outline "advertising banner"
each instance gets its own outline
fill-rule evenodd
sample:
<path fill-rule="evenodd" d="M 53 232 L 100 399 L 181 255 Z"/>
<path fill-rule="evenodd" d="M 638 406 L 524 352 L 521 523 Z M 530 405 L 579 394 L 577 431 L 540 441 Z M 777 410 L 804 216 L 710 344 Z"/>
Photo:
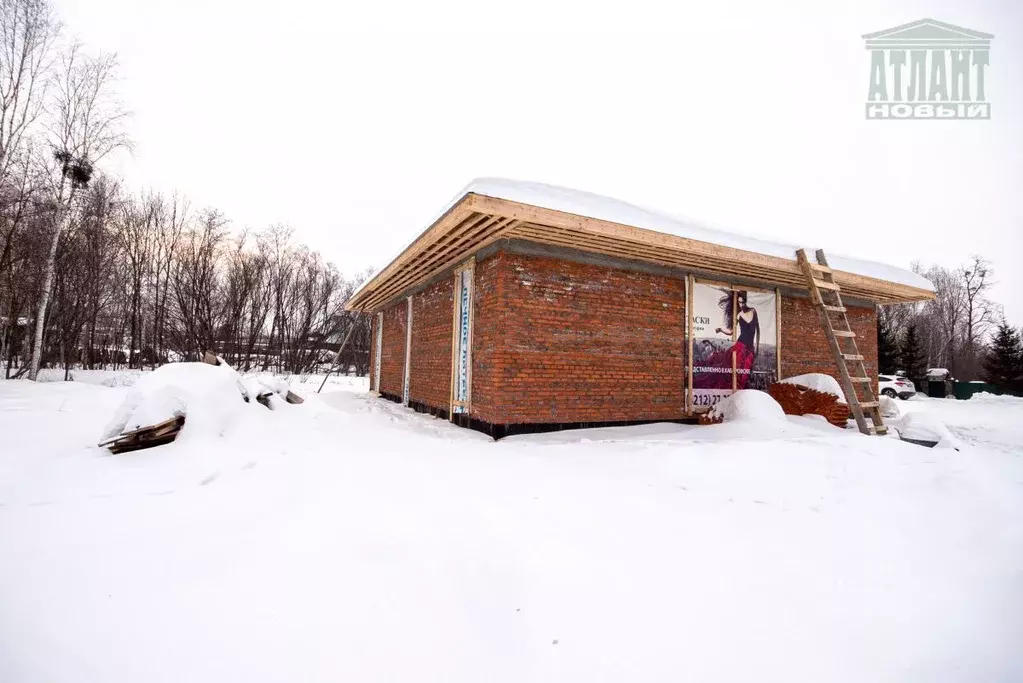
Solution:
<path fill-rule="evenodd" d="M 456 363 L 454 398 L 456 402 L 463 403 L 468 400 L 469 392 L 469 374 L 471 361 L 470 354 L 470 327 L 471 297 L 473 282 L 473 270 L 464 270 L 458 275 L 456 292 L 457 300 L 457 322 L 458 328 L 455 357 Z M 468 412 L 464 405 L 457 405 L 453 408 L 455 413 L 463 413 Z"/>
<path fill-rule="evenodd" d="M 736 290 L 726 287 L 696 282 L 693 287 L 690 331 L 693 335 L 693 407 L 697 412 L 707 409 L 732 393 L 733 389 L 755 389 L 766 390 L 777 378 L 777 331 L 776 296 L 775 292 Z"/>
<path fill-rule="evenodd" d="M 753 351 L 747 370 L 745 365 L 740 365 L 744 370 L 737 375 L 737 388 L 757 389 L 766 391 L 770 385 L 778 380 L 778 342 L 777 298 L 775 292 L 755 291 L 751 290 L 747 292 L 736 291 L 738 328 L 737 339 L 741 342 L 745 337 L 752 346 L 743 351 Z M 744 307 L 743 294 L 747 295 Z"/>

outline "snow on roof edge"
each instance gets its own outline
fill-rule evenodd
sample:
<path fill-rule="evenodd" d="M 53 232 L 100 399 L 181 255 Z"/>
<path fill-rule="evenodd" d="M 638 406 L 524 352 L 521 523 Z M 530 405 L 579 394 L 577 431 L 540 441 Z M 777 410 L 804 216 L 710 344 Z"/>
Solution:
<path fill-rule="evenodd" d="M 492 177 L 481 177 L 471 181 L 427 224 L 426 228 L 400 251 L 399 255 L 409 248 L 438 220 L 470 193 L 621 224 L 685 238 L 795 261 L 797 246 L 738 234 L 645 208 L 617 199 L 588 192 L 530 181 L 522 181 Z M 897 266 L 834 254 L 828 251 L 829 264 L 834 269 L 933 292 L 933 284 L 922 276 Z M 352 293 L 353 298 L 361 292 L 369 282 L 395 260 L 395 255 Z"/>
<path fill-rule="evenodd" d="M 642 207 L 620 200 L 586 192 L 539 183 L 495 178 L 478 178 L 468 185 L 462 194 L 471 192 L 492 197 L 655 231 L 680 237 L 791 260 L 795 260 L 798 246 L 742 235 Z M 906 269 L 886 264 L 828 253 L 829 264 L 835 269 L 931 291 L 934 287 L 927 279 Z"/>

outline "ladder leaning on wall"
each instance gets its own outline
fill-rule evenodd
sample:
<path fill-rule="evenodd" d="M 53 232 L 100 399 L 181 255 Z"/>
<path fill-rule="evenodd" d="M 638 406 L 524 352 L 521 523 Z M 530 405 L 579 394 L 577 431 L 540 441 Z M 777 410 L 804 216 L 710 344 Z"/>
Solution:
<path fill-rule="evenodd" d="M 872 383 L 855 340 L 856 335 L 850 328 L 846 309 L 841 300 L 840 287 L 835 281 L 823 250 L 816 250 L 816 263 L 810 260 L 803 249 L 796 251 L 797 259 L 806 279 L 813 303 L 817 309 L 839 372 L 840 381 L 847 403 L 860 431 L 865 434 L 883 435 L 888 432 L 881 415 L 879 402 L 874 393 Z M 851 362 L 855 371 L 851 376 L 847 362 Z M 862 399 L 856 390 L 857 386 L 862 388 Z M 873 423 L 868 424 L 867 415 Z"/>

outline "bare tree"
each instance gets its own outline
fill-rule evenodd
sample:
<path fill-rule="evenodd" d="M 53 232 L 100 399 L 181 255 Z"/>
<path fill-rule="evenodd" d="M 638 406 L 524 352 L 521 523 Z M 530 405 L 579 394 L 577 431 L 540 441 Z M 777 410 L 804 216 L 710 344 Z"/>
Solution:
<path fill-rule="evenodd" d="M 167 315 L 171 276 L 174 262 L 174 255 L 182 232 L 188 220 L 189 207 L 187 202 L 176 194 L 171 197 L 169 208 L 161 202 L 156 222 L 156 234 L 154 238 L 152 277 L 153 275 L 153 329 L 152 333 L 153 353 L 153 366 L 166 361 L 165 337 L 167 328 Z"/>
<path fill-rule="evenodd" d="M 181 349 L 186 358 L 198 359 L 206 349 L 214 349 L 224 321 L 224 309 L 221 260 L 223 256 L 223 245 L 228 236 L 227 221 L 220 212 L 208 208 L 200 214 L 195 227 L 182 236 L 175 260 L 173 272 L 173 285 L 176 305 L 174 339 L 177 348 Z"/>
<path fill-rule="evenodd" d="M 969 376 L 976 376 L 981 368 L 983 352 L 983 339 L 992 328 L 1002 318 L 1000 307 L 990 301 L 986 295 L 994 283 L 991 278 L 993 273 L 989 263 L 978 255 L 974 255 L 969 263 L 958 270 L 963 282 L 965 326 L 963 344 L 964 369 Z"/>
<path fill-rule="evenodd" d="M 127 114 L 116 100 L 113 91 L 117 63 L 115 55 L 88 56 L 76 43 L 62 56 L 56 81 L 50 136 L 51 157 L 48 162 L 52 204 L 50 247 L 45 263 L 43 281 L 37 309 L 29 378 L 36 380 L 41 362 L 45 322 L 53 282 L 56 254 L 60 236 L 72 218 L 72 207 L 79 192 L 88 186 L 93 174 L 94 165 L 115 149 L 129 143 L 122 126 Z"/>
<path fill-rule="evenodd" d="M 156 232 L 154 228 L 156 217 L 161 208 L 159 198 L 143 196 L 135 200 L 124 202 L 121 206 L 120 216 L 117 225 L 117 235 L 124 265 L 124 272 L 127 277 L 128 292 L 125 299 L 130 327 L 130 343 L 128 349 L 128 367 L 142 367 L 144 326 L 143 310 L 146 285 L 151 271 L 153 243 Z"/>
<path fill-rule="evenodd" d="M 26 137 L 43 112 L 48 82 L 53 62 L 53 47 L 61 28 L 47 0 L 0 0 L 0 182 L 7 179 L 12 164 L 24 151 Z"/>

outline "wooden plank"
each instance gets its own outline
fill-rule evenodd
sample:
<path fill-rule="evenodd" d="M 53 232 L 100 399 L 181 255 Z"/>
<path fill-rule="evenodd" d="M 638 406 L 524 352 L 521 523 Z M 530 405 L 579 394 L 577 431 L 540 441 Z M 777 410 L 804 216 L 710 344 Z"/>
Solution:
<path fill-rule="evenodd" d="M 861 383 L 866 400 L 862 401 L 854 394 L 853 399 L 860 412 L 865 408 L 873 424 L 875 434 L 885 434 L 886 430 L 883 418 L 880 413 L 879 402 L 875 399 L 871 383 L 868 378 L 865 383 Z M 828 265 L 827 258 L 823 250 L 818 249 L 816 253 L 816 258 L 818 262 L 826 266 Z M 861 432 L 869 434 L 870 430 L 863 420 L 857 419 L 857 424 Z M 861 358 L 858 362 L 860 376 L 867 378 L 868 374 Z M 856 355 L 860 355 L 854 337 L 847 339 Z M 847 329 L 851 329 L 847 317 L 843 311 L 841 315 L 842 321 Z M 840 293 L 834 292 L 837 305 L 842 306 Z M 841 364 L 844 370 L 844 358 L 840 358 L 836 361 Z M 829 280 L 834 280 L 831 276 L 826 274 L 825 277 Z"/>
<path fill-rule="evenodd" d="M 865 417 L 843 357 L 844 355 L 830 317 L 824 309 L 818 306 L 819 317 L 825 330 L 825 334 L 839 373 L 840 382 L 849 408 L 857 424 L 858 429 L 863 433 L 869 433 Z M 819 298 L 818 281 L 815 277 L 804 250 L 797 250 L 797 260 L 803 271 L 809 287 Z M 817 253 L 817 261 L 827 265 L 822 251 Z"/>
<path fill-rule="evenodd" d="M 693 415 L 693 362 L 694 340 L 693 315 L 694 279 L 691 274 L 687 276 L 687 305 L 686 309 L 688 328 L 688 345 L 687 368 L 688 375 L 687 404 L 687 415 Z"/>
<path fill-rule="evenodd" d="M 786 274 L 780 277 L 778 273 L 755 267 L 725 262 L 711 263 L 689 254 L 664 251 L 651 253 L 637 253 L 633 244 L 629 243 L 627 248 L 618 248 L 614 246 L 605 246 L 605 242 L 595 241 L 584 233 L 548 228 L 529 223 L 523 223 L 508 234 L 508 238 L 515 238 L 578 250 L 613 256 L 633 260 L 641 260 L 671 267 L 691 268 L 711 272 L 717 270 L 734 274 L 740 272 L 745 277 L 797 288 L 806 288 L 806 281 L 801 277 Z M 863 298 L 885 300 L 862 291 L 853 289 L 848 291 L 851 295 Z M 760 288 L 743 286 L 743 288 L 752 290 Z M 608 240 L 607 245 L 614 245 L 614 241 Z M 729 282 L 722 285 L 732 286 Z"/>
<path fill-rule="evenodd" d="M 815 279 L 816 286 L 821 289 L 836 291 L 840 291 L 840 286 L 834 283 L 819 279 Z"/>
<path fill-rule="evenodd" d="M 464 260 L 464 254 L 458 254 L 449 261 L 437 266 L 432 273 L 422 276 L 417 279 L 417 284 L 402 289 L 400 288 L 392 291 L 401 292 L 429 281 L 454 267 L 459 262 Z M 383 307 L 389 302 L 399 298 L 400 294 L 395 295 L 393 292 L 388 292 L 386 296 L 381 296 L 368 302 L 366 307 L 371 308 Z M 474 245 L 473 251 L 478 251 L 503 238 L 502 235 L 495 231 L 486 236 L 484 240 Z"/>
<path fill-rule="evenodd" d="M 368 310 L 360 305 L 366 298 L 393 276 L 395 272 L 407 262 L 411 260 L 427 246 L 435 242 L 437 238 L 453 226 L 458 224 L 472 213 L 468 197 L 463 197 L 431 225 L 425 230 L 390 263 L 378 273 L 346 303 L 346 309 L 351 310 Z"/>
<path fill-rule="evenodd" d="M 669 252 L 664 250 L 650 254 L 636 254 L 635 245 L 629 243 L 627 250 L 613 246 L 606 246 L 604 242 L 595 240 L 584 233 L 548 228 L 528 223 L 523 223 L 507 236 L 579 250 L 660 264 L 685 268 L 693 268 L 709 272 L 722 271 L 732 274 L 741 272 L 744 277 L 790 286 L 796 288 L 806 288 L 806 283 L 802 277 L 774 272 L 752 266 L 721 261 L 716 263 L 710 263 L 705 259 L 681 252 Z M 615 245 L 615 241 L 607 240 L 607 245 Z M 859 292 L 860 297 L 870 298 L 863 293 Z"/>
<path fill-rule="evenodd" d="M 451 232 L 444 236 L 436 249 L 421 256 L 414 265 L 409 265 L 406 270 L 395 275 L 389 283 L 380 287 L 373 297 L 376 303 L 382 303 L 400 295 L 408 289 L 431 278 L 434 273 L 441 272 L 437 264 L 446 258 L 453 263 L 464 260 L 464 253 L 471 242 L 483 239 L 508 221 L 478 214 L 471 214 L 462 222 L 453 228 Z"/>
<path fill-rule="evenodd" d="M 410 294 L 406 299 L 406 328 L 405 351 L 403 375 L 402 400 L 403 404 L 407 407 L 411 398 L 411 382 L 412 378 L 411 361 L 411 355 L 414 303 L 414 297 Z"/>
<path fill-rule="evenodd" d="M 870 383 L 872 380 L 868 377 L 851 377 L 851 381 L 855 383 Z"/>
<path fill-rule="evenodd" d="M 719 263 L 713 264 L 689 254 L 667 250 L 644 252 L 640 252 L 638 246 L 628 243 L 596 240 L 584 233 L 552 229 L 523 223 L 508 234 L 508 238 L 517 238 L 535 242 L 632 260 L 638 260 L 670 267 L 691 268 L 709 272 L 716 270 L 733 273 L 741 269 L 741 264 Z M 801 278 L 787 276 L 783 278 L 777 277 L 776 273 L 752 267 L 745 267 L 745 277 L 801 288 L 806 286 Z M 754 287 L 743 287 L 758 291 L 771 291 Z M 732 287 L 732 283 L 721 283 L 725 286 Z"/>
<path fill-rule="evenodd" d="M 479 212 L 513 217 L 523 221 L 553 226 L 573 228 L 621 239 L 626 238 L 639 242 L 661 247 L 669 247 L 715 259 L 730 259 L 742 264 L 753 264 L 765 266 L 769 269 L 798 276 L 800 272 L 798 264 L 792 260 L 666 234 L 651 230 L 523 204 L 515 202 L 472 194 L 472 207 Z M 934 293 L 930 291 L 860 275 L 838 271 L 836 281 L 843 286 L 848 282 L 872 292 L 887 292 L 894 297 L 917 297 L 903 300 L 920 300 L 933 299 Z M 731 274 L 742 275 L 738 270 Z"/>
<path fill-rule="evenodd" d="M 864 356 L 857 354 L 846 354 L 842 354 L 844 360 L 851 361 L 864 361 Z"/>
<path fill-rule="evenodd" d="M 846 313 L 847 309 L 843 306 L 836 306 L 821 304 L 826 311 L 840 313 Z"/>
<path fill-rule="evenodd" d="M 508 218 L 549 228 L 572 230 L 586 235 L 591 242 L 576 241 L 569 246 L 599 253 L 611 253 L 611 245 L 619 245 L 617 253 L 656 263 L 678 263 L 710 272 L 720 272 L 778 284 L 799 286 L 800 267 L 792 260 L 724 246 L 655 231 L 469 193 L 429 227 L 390 264 L 375 276 L 345 304 L 348 310 L 370 310 L 420 283 L 432 265 L 443 258 L 455 260 L 479 250 L 478 242 L 489 238 L 488 234 L 461 241 L 453 240 L 447 233 L 472 213 Z M 817 272 L 834 275 L 833 283 L 855 296 L 882 303 L 934 299 L 932 291 L 832 269 L 818 264 Z M 418 262 L 424 258 L 431 259 L 425 264 Z"/>
<path fill-rule="evenodd" d="M 470 283 L 469 295 L 467 303 L 468 307 L 467 363 L 466 372 L 466 414 L 471 416 L 472 410 L 473 366 L 473 342 L 474 336 L 473 332 L 475 295 L 475 280 L 474 275 L 475 257 L 470 257 L 467 268 L 470 275 L 469 279 Z"/>
<path fill-rule="evenodd" d="M 459 316 L 461 276 L 461 272 L 457 269 L 454 274 L 453 293 L 452 339 L 451 352 L 451 375 L 449 391 L 449 421 L 454 422 L 455 392 L 455 386 L 457 379 L 457 374 L 456 367 L 457 357 L 458 335 L 460 323 Z"/>
<path fill-rule="evenodd" d="M 446 258 L 446 264 L 454 264 L 465 259 L 465 253 L 481 249 L 480 241 L 486 240 L 508 223 L 506 219 L 490 217 L 478 214 L 471 214 L 466 219 L 457 225 L 448 233 L 430 250 L 419 256 L 415 262 L 410 264 L 393 276 L 389 282 L 381 286 L 367 301 L 368 306 L 377 308 L 447 269 L 438 262 Z"/>
<path fill-rule="evenodd" d="M 855 338 L 856 334 L 849 330 L 833 330 L 832 334 L 837 337 Z"/>
<path fill-rule="evenodd" d="M 781 315 L 781 304 L 782 298 L 780 289 L 775 289 L 775 300 L 776 316 L 775 320 L 776 334 L 776 380 L 779 381 L 782 379 L 782 363 L 781 354 L 782 350 Z"/>
<path fill-rule="evenodd" d="M 733 345 L 737 338 L 738 328 L 738 317 L 737 294 L 733 290 L 731 294 L 732 302 L 732 311 L 733 315 L 732 322 L 732 337 Z M 731 355 L 732 373 L 732 390 L 734 393 L 737 389 L 737 356 L 734 350 Z"/>

